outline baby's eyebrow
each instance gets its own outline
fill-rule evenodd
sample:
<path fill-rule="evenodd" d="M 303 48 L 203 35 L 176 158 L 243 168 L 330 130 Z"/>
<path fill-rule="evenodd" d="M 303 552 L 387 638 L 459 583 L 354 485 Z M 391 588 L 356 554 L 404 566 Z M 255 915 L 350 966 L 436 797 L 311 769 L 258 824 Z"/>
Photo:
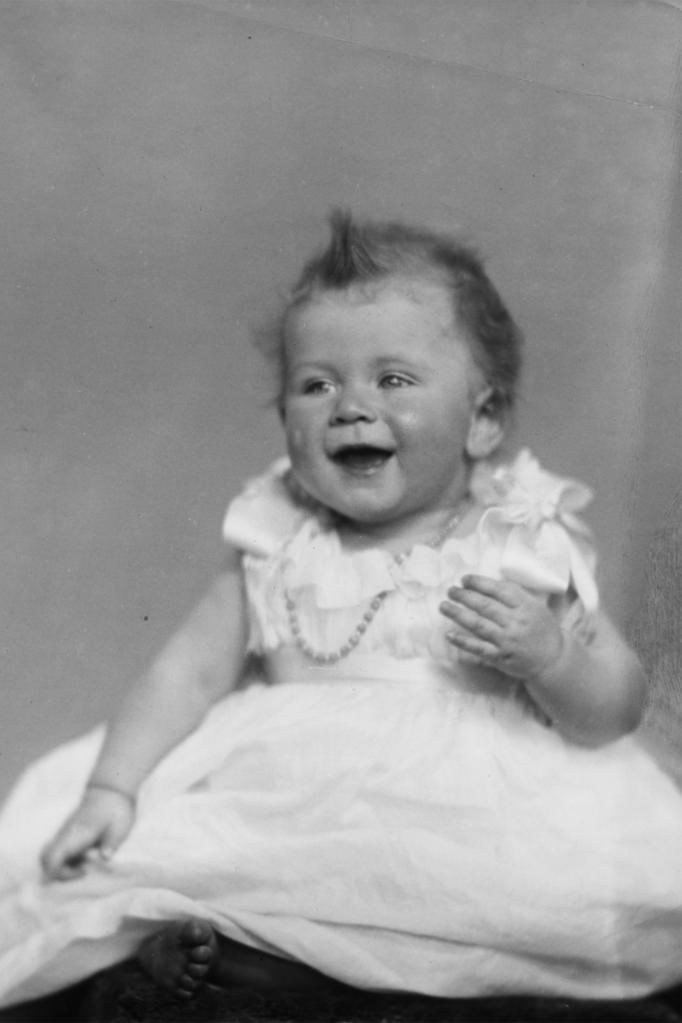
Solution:
<path fill-rule="evenodd" d="M 389 355 L 385 356 L 378 356 L 375 361 L 375 364 L 380 366 L 400 364 L 409 365 L 416 361 L 406 357 L 403 355 Z"/>
<path fill-rule="evenodd" d="M 294 373 L 327 372 L 334 372 L 335 368 L 332 364 L 324 362 L 319 362 L 307 361 L 289 366 L 289 370 Z"/>
<path fill-rule="evenodd" d="M 407 358 L 402 355 L 379 356 L 373 363 L 373 368 L 379 370 L 388 368 L 395 369 L 402 369 L 416 371 L 424 368 L 423 364 L 417 359 Z"/>
<path fill-rule="evenodd" d="M 378 356 L 367 362 L 363 368 L 371 375 L 388 369 L 415 372 L 425 372 L 428 367 L 416 358 L 410 358 L 400 354 L 388 354 Z M 323 373 L 343 376 L 346 371 L 347 367 L 330 361 L 322 360 L 318 361 L 307 360 L 287 366 L 287 373 L 291 376 L 298 376 Z"/>

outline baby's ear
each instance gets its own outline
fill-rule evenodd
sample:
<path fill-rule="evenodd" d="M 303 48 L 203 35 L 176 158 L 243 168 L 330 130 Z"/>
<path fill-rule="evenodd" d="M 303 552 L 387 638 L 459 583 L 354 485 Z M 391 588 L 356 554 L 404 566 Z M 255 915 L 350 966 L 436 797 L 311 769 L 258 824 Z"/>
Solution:
<path fill-rule="evenodd" d="M 500 445 L 505 435 L 507 422 L 507 408 L 497 392 L 492 388 L 486 388 L 475 400 L 471 416 L 466 445 L 466 452 L 472 460 L 479 460 L 489 457 Z"/>

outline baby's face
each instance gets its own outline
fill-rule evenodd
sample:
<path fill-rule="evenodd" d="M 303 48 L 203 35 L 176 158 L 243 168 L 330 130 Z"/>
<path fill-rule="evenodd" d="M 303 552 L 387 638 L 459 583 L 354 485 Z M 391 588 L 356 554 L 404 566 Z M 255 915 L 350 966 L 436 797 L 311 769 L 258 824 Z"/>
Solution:
<path fill-rule="evenodd" d="M 370 295 L 357 288 L 324 293 L 293 312 L 287 325 L 283 420 L 294 473 L 307 492 L 323 504 L 356 524 L 397 523 L 452 509 L 466 492 L 468 479 L 467 453 L 471 430 L 480 414 L 478 399 L 485 385 L 463 334 L 454 323 L 450 295 L 437 284 L 413 283 L 409 287 L 387 284 Z"/>

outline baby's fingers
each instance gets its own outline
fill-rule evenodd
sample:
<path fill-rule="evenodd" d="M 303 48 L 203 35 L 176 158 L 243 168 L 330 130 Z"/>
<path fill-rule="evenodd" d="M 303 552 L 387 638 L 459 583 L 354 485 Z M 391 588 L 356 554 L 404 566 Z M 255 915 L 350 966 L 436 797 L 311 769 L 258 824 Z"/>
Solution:
<path fill-rule="evenodd" d="M 122 818 L 113 820 L 106 829 L 102 837 L 98 852 L 98 858 L 102 860 L 109 860 L 126 838 L 130 832 L 134 818 L 132 814 L 129 814 Z"/>
<path fill-rule="evenodd" d="M 51 880 L 69 880 L 82 876 L 86 871 L 87 861 L 97 855 L 98 836 L 89 829 L 81 827 L 71 827 L 56 836 L 45 848 L 41 856 L 41 863 L 46 877 Z"/>
<path fill-rule="evenodd" d="M 495 644 L 485 641 L 466 631 L 459 629 L 452 629 L 446 633 L 446 640 L 457 648 L 459 659 L 466 663 L 493 666 L 499 656 L 499 649 Z"/>
<path fill-rule="evenodd" d="M 81 853 L 71 853 L 66 851 L 61 844 L 50 844 L 41 855 L 41 863 L 44 875 L 49 880 L 71 880 L 83 876 L 86 870 L 85 854 Z"/>
<path fill-rule="evenodd" d="M 41 863 L 44 874 L 47 880 L 58 880 L 63 881 L 75 879 L 84 875 L 86 871 L 86 860 L 84 855 L 80 854 L 69 855 L 64 853 L 60 848 L 48 847 L 41 856 Z"/>
<path fill-rule="evenodd" d="M 476 637 L 494 643 L 498 643 L 504 622 L 503 612 L 486 606 L 477 606 L 485 600 L 475 595 L 467 595 L 463 590 L 461 598 L 459 588 L 452 588 L 449 593 L 452 599 L 443 601 L 440 606 L 441 613 L 466 633 L 472 634 Z"/>
<path fill-rule="evenodd" d="M 475 628 L 476 621 L 485 622 L 499 630 L 505 628 L 511 612 L 510 608 L 496 599 L 468 589 L 462 586 L 453 586 L 448 589 L 447 594 L 448 599 L 441 604 L 441 611 L 461 624 L 466 627 Z"/>
<path fill-rule="evenodd" d="M 504 580 L 498 580 L 482 575 L 469 574 L 463 577 L 460 588 L 454 587 L 453 589 L 460 590 L 474 598 L 478 597 L 494 604 L 501 604 L 508 608 L 516 608 L 522 603 L 524 592 L 517 584 Z"/>

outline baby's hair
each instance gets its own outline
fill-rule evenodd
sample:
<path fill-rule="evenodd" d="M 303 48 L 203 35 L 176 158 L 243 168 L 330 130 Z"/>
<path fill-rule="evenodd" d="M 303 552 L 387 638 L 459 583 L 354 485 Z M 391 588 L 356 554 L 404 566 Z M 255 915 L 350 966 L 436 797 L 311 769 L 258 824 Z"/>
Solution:
<path fill-rule="evenodd" d="M 513 407 L 521 364 L 522 334 L 485 271 L 482 260 L 473 247 L 453 236 L 398 222 L 355 221 L 348 211 L 334 210 L 329 218 L 331 236 L 327 245 L 306 263 L 292 291 L 269 344 L 264 344 L 279 361 L 280 379 L 284 376 L 284 330 L 288 314 L 325 291 L 342 290 L 355 285 L 369 285 L 392 279 L 433 282 L 443 285 L 452 293 L 455 319 L 472 345 L 472 351 L 492 391 L 490 408 L 500 416 Z"/>

